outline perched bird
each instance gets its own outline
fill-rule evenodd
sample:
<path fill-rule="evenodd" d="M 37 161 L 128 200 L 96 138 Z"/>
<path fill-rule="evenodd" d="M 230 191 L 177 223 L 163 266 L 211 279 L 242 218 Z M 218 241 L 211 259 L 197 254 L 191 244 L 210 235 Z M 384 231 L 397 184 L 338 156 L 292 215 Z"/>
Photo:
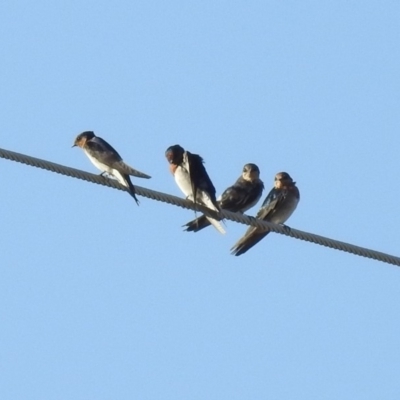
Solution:
<path fill-rule="evenodd" d="M 96 136 L 93 131 L 85 131 L 77 136 L 72 147 L 78 146 L 82 148 L 90 160 L 98 169 L 102 171 L 102 174 L 107 173 L 115 177 L 121 184 L 127 188 L 129 193 L 135 200 L 138 205 L 139 202 L 135 194 L 135 189 L 130 179 L 129 175 L 148 179 L 152 177 L 132 168 L 124 162 L 118 152 L 109 144 L 101 138 Z"/>
<path fill-rule="evenodd" d="M 209 177 L 203 164 L 203 160 L 199 155 L 190 153 L 189 151 L 185 151 L 180 145 L 175 145 L 170 147 L 166 150 L 165 155 L 170 165 L 170 170 L 174 177 L 177 185 L 188 199 L 194 202 L 205 206 L 219 213 L 219 206 L 216 200 L 216 190 Z M 208 221 L 221 233 L 225 233 L 224 229 L 218 220 L 207 216 Z"/>
<path fill-rule="evenodd" d="M 268 194 L 255 218 L 277 224 L 283 224 L 289 218 L 296 208 L 300 198 L 299 191 L 289 174 L 285 172 L 276 173 L 274 187 Z M 238 256 L 246 252 L 266 236 L 270 232 L 268 228 L 264 229 L 250 226 L 243 237 L 232 247 L 232 254 Z"/>
<path fill-rule="evenodd" d="M 257 165 L 251 163 L 244 165 L 243 170 L 241 175 L 234 184 L 225 190 L 217 201 L 220 208 L 234 212 L 244 213 L 255 205 L 259 200 L 262 194 L 264 187 L 263 182 L 259 179 L 260 171 Z M 197 232 L 210 225 L 210 223 L 204 215 L 203 215 L 198 218 L 185 224 L 186 231 L 193 232 Z"/>

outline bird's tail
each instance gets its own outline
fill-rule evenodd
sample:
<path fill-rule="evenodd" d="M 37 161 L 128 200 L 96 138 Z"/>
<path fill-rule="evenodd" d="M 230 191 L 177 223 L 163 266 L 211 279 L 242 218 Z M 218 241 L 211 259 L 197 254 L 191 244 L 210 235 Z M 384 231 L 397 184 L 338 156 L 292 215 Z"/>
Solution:
<path fill-rule="evenodd" d="M 183 227 L 186 227 L 185 231 L 190 232 L 197 232 L 205 228 L 210 225 L 210 223 L 207 219 L 205 215 L 203 215 L 183 225 Z"/>
<path fill-rule="evenodd" d="M 226 232 L 221 223 L 217 220 L 213 218 L 206 216 L 207 220 L 222 234 L 225 234 Z"/>
<path fill-rule="evenodd" d="M 204 217 L 210 222 L 208 223 L 212 224 L 221 234 L 225 234 L 226 232 L 221 223 L 217 219 L 207 216 Z M 217 212 L 219 212 L 220 211 L 219 206 L 213 203 L 211 199 L 208 198 L 204 199 L 203 197 L 203 201 L 204 205 L 213 210 Z"/>
<path fill-rule="evenodd" d="M 124 175 L 123 178 L 124 176 L 125 185 L 127 188 L 128 193 L 133 197 L 137 205 L 139 205 L 139 201 L 137 198 L 135 193 L 136 193 L 134 185 L 133 185 L 129 176 L 130 175 Z"/>
<path fill-rule="evenodd" d="M 137 204 L 138 205 L 139 205 L 139 201 L 136 196 L 135 194 L 136 192 L 134 187 L 128 174 L 121 173 L 120 171 L 114 169 L 113 172 L 113 176 L 117 179 L 119 183 L 126 187 L 129 194 L 133 197 Z"/>
<path fill-rule="evenodd" d="M 248 231 L 231 249 L 231 254 L 236 255 L 234 256 L 239 256 L 245 253 L 271 232 L 269 231 L 261 231 L 253 227 L 251 232 Z"/>

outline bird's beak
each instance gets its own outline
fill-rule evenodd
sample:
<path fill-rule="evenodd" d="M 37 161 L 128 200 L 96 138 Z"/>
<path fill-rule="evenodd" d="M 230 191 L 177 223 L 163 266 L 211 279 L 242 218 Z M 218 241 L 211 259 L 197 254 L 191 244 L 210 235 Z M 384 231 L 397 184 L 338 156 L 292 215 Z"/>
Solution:
<path fill-rule="evenodd" d="M 74 144 L 70 147 L 72 148 L 77 146 L 78 145 Z"/>

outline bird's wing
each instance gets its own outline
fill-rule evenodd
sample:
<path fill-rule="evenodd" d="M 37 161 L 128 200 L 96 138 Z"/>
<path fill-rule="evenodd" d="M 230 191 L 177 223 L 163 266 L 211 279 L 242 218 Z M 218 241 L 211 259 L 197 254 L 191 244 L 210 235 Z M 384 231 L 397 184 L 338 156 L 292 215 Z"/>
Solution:
<path fill-rule="evenodd" d="M 110 165 L 114 163 L 122 160 L 118 152 L 108 143 L 100 137 L 95 137 L 90 140 L 86 142 L 86 145 L 89 150 L 101 154 L 101 158 L 103 163 Z"/>
<path fill-rule="evenodd" d="M 209 177 L 203 164 L 203 160 L 199 155 L 190 153 L 191 152 L 185 151 L 183 158 L 183 162 L 184 166 L 188 171 L 191 183 L 193 198 L 194 203 L 198 203 L 198 192 L 200 189 L 203 193 L 201 195 L 202 200 L 199 202 L 207 207 L 216 211 L 219 211 L 219 206 L 216 200 L 216 190 Z M 221 233 L 224 235 L 225 231 L 220 222 L 214 218 L 206 216 L 206 219 Z"/>
<path fill-rule="evenodd" d="M 273 188 L 269 193 L 263 203 L 261 207 L 256 216 L 256 218 L 268 221 L 268 217 L 283 203 L 285 199 L 287 194 L 287 190 L 283 189 L 277 189 Z"/>
<path fill-rule="evenodd" d="M 186 151 L 184 155 L 184 163 L 186 160 L 187 167 L 189 174 L 191 182 L 194 200 L 196 203 L 197 190 L 200 189 L 207 193 L 214 204 L 218 207 L 216 201 L 216 191 L 214 186 L 203 164 L 203 159 L 199 155 L 190 153 L 191 152 Z"/>
<path fill-rule="evenodd" d="M 129 175 L 135 176 L 141 178 L 149 179 L 152 177 L 148 175 L 137 170 L 133 168 L 127 164 L 122 160 L 119 161 L 117 161 L 112 164 L 112 167 L 118 170 L 122 173 Z"/>
<path fill-rule="evenodd" d="M 229 210 L 235 212 L 242 212 L 246 211 L 250 208 L 257 203 L 261 196 L 264 187 L 262 181 L 252 182 L 245 181 L 243 178 L 239 178 L 234 185 L 228 188 L 224 191 L 222 195 L 219 203 L 221 208 Z"/>
<path fill-rule="evenodd" d="M 263 229 L 252 226 L 250 226 L 245 233 L 232 248 L 232 254 L 239 256 L 247 251 L 256 244 L 270 232 L 268 229 Z M 273 188 L 268 194 L 256 216 L 256 218 L 268 221 L 270 214 L 274 212 L 279 205 L 283 202 L 286 196 L 286 190 L 280 190 Z"/>
<path fill-rule="evenodd" d="M 105 164 L 117 170 L 123 174 L 136 176 L 137 177 L 149 179 L 150 176 L 135 169 L 130 166 L 124 162 L 119 154 L 111 145 L 101 138 L 95 137 L 88 141 L 87 145 L 90 151 L 94 151 L 101 154 L 101 161 Z"/>
<path fill-rule="evenodd" d="M 201 200 L 204 205 L 209 208 L 219 213 L 219 209 L 218 204 L 209 197 L 207 193 L 203 192 L 202 195 Z M 207 216 L 206 217 L 206 218 L 220 233 L 225 234 L 226 232 L 221 223 L 217 219 Z"/>

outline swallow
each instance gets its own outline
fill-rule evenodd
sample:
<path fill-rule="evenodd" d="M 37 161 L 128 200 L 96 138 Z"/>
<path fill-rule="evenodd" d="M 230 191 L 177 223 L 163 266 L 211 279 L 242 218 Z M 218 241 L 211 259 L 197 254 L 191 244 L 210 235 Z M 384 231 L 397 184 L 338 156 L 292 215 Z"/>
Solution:
<path fill-rule="evenodd" d="M 260 175 L 260 171 L 257 165 L 251 163 L 244 165 L 243 170 L 241 175 L 232 186 L 228 187 L 217 200 L 220 208 L 226 210 L 243 213 L 250 209 L 258 202 L 261 197 L 264 187 L 263 183 L 259 177 Z M 184 225 L 186 231 L 191 232 L 197 232 L 210 225 L 210 223 L 204 214 L 198 218 Z"/>
<path fill-rule="evenodd" d="M 89 159 L 98 169 L 102 171 L 101 175 L 108 173 L 117 179 L 119 183 L 126 187 L 128 192 L 134 199 L 139 206 L 139 202 L 135 194 L 135 189 L 130 179 L 130 175 L 147 179 L 151 178 L 150 176 L 132 168 L 124 162 L 118 152 L 109 144 L 101 138 L 96 136 L 93 131 L 85 131 L 77 136 L 72 147 L 76 146 L 81 147 Z"/>
<path fill-rule="evenodd" d="M 216 190 L 204 166 L 204 161 L 199 155 L 190 153 L 189 151 L 185 151 L 180 145 L 169 146 L 165 153 L 166 158 L 170 165 L 169 167 L 171 172 L 174 176 L 177 185 L 188 199 L 194 202 L 205 206 L 219 213 L 220 209 L 216 197 Z M 224 229 L 218 220 L 207 216 L 207 220 L 221 233 L 225 233 Z"/>
<path fill-rule="evenodd" d="M 295 183 L 287 172 L 281 172 L 276 174 L 274 186 L 267 196 L 256 216 L 257 220 L 258 219 L 277 224 L 284 224 L 295 210 L 300 199 L 300 193 Z M 267 228 L 263 229 L 251 226 L 250 226 L 243 237 L 233 246 L 231 250 L 233 255 L 238 256 L 246 252 L 266 236 L 271 231 Z"/>

